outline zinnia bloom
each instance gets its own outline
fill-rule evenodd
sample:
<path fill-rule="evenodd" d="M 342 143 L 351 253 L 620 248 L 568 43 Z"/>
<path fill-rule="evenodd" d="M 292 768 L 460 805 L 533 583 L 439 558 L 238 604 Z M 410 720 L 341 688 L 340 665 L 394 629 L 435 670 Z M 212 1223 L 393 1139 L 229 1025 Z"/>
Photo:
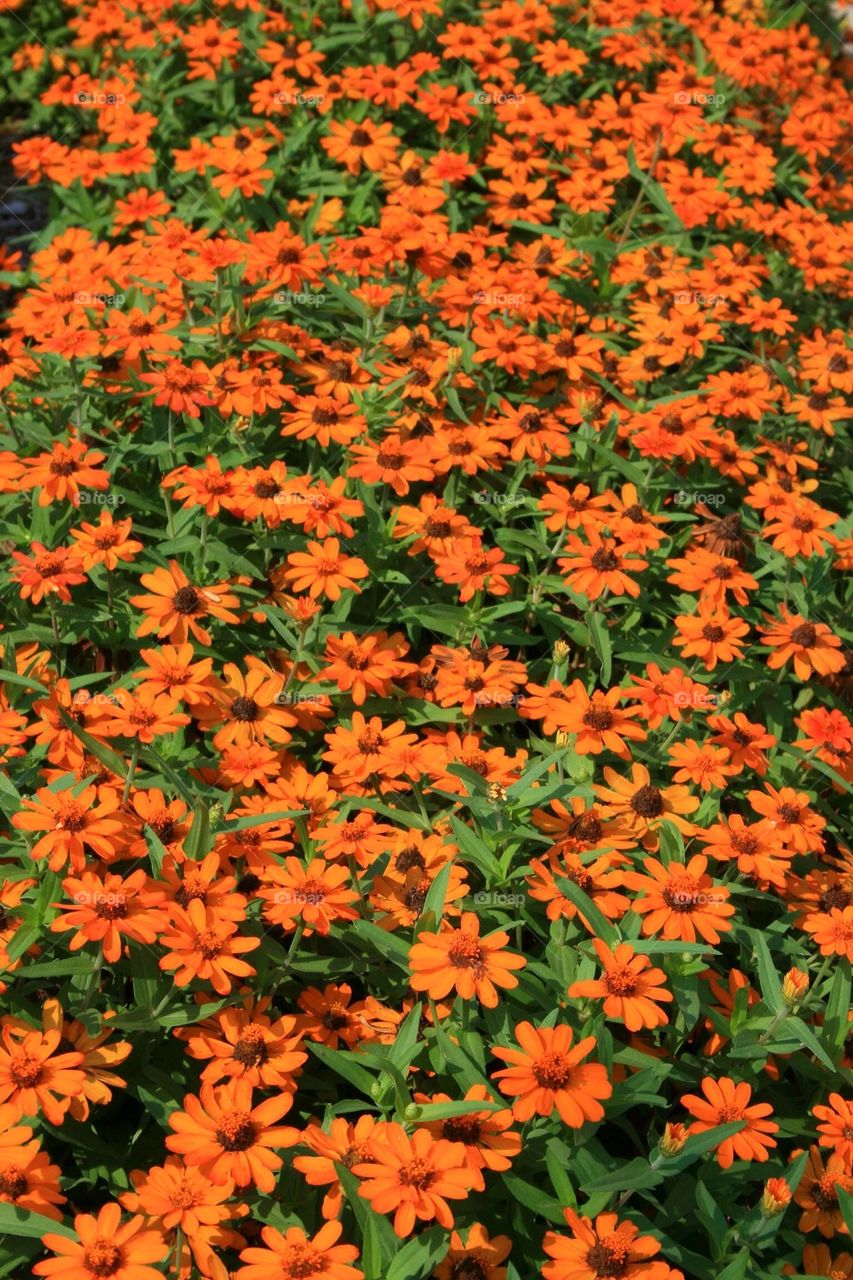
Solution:
<path fill-rule="evenodd" d="M 196 1167 L 217 1186 L 232 1182 L 239 1187 L 253 1185 L 264 1194 L 273 1193 L 276 1183 L 275 1172 L 281 1168 L 282 1160 L 272 1149 L 295 1145 L 299 1138 L 298 1130 L 288 1127 L 276 1127 L 276 1123 L 292 1106 L 292 1096 L 284 1092 L 252 1107 L 252 1086 L 244 1080 L 233 1080 L 221 1086 L 202 1085 L 198 1097 L 189 1093 L 184 1100 L 184 1110 L 171 1113 L 169 1123 L 175 1133 L 165 1138 L 167 1149 L 182 1155 L 187 1166 Z"/>
<path fill-rule="evenodd" d="M 351 1265 L 359 1256 L 358 1249 L 353 1245 L 337 1243 L 342 1233 L 342 1227 L 336 1222 L 327 1222 L 310 1240 L 300 1228 L 290 1227 L 283 1233 L 271 1226 L 262 1227 L 261 1236 L 266 1247 L 249 1247 L 240 1254 L 241 1259 L 248 1264 L 233 1273 L 235 1280 L 303 1280 L 304 1276 L 316 1280 L 363 1280 L 364 1272 Z"/>
<path fill-rule="evenodd" d="M 96 1218 L 88 1214 L 78 1214 L 73 1221 L 78 1240 L 51 1233 L 45 1234 L 44 1245 L 60 1256 L 38 1262 L 32 1269 L 36 1275 L 56 1277 L 60 1280 L 162 1280 L 162 1270 L 146 1264 L 162 1262 L 168 1252 L 168 1246 L 159 1232 L 145 1229 L 145 1219 L 140 1214 L 121 1224 L 121 1208 L 115 1203 L 108 1203 L 101 1208 Z"/>
<path fill-rule="evenodd" d="M 562 1211 L 573 1234 L 569 1237 L 550 1231 L 545 1234 L 543 1249 L 552 1260 L 541 1267 L 544 1280 L 671 1280 L 681 1276 L 661 1260 L 649 1261 L 661 1250 L 658 1243 L 652 1236 L 640 1236 L 638 1228 L 631 1222 L 619 1223 L 616 1213 L 601 1213 L 594 1221 L 579 1215 L 569 1207 Z"/>
<path fill-rule="evenodd" d="M 746 1082 L 735 1083 L 731 1078 L 723 1076 L 718 1081 L 706 1076 L 701 1083 L 702 1097 L 692 1094 L 683 1095 L 681 1102 L 695 1119 L 690 1128 L 690 1133 L 702 1133 L 721 1125 L 741 1120 L 745 1121 L 744 1127 L 738 1132 L 722 1141 L 716 1148 L 718 1164 L 724 1169 L 729 1168 L 735 1158 L 763 1162 L 768 1159 L 769 1149 L 777 1145 L 770 1135 L 778 1131 L 779 1126 L 766 1118 L 772 1114 L 773 1107 L 766 1103 L 749 1105 L 752 1089 Z"/>
<path fill-rule="evenodd" d="M 418 1129 L 410 1137 L 400 1124 L 384 1123 L 377 1126 L 368 1141 L 368 1156 L 364 1162 L 353 1165 L 352 1172 L 363 1180 L 358 1192 L 378 1214 L 394 1211 L 394 1230 L 400 1238 L 410 1235 L 417 1221 L 435 1221 L 447 1230 L 455 1224 L 447 1198 L 464 1198 L 473 1184 L 473 1175 L 467 1164 L 464 1146 L 460 1143 L 434 1139 L 426 1129 Z"/>
<path fill-rule="evenodd" d="M 459 927 L 435 933 L 425 931 L 418 934 L 418 941 L 409 949 L 409 962 L 412 974 L 411 985 L 415 991 L 426 991 L 433 1000 L 443 999 L 453 988 L 461 999 L 477 998 L 487 1008 L 495 1008 L 499 1002 L 496 987 L 513 988 L 517 986 L 517 980 L 510 971 L 524 967 L 527 963 L 524 957 L 503 950 L 509 941 L 509 934 L 499 930 L 484 938 L 480 937 L 479 920 L 474 913 L 467 912 L 462 915 Z"/>
<path fill-rule="evenodd" d="M 637 955 L 628 943 L 620 943 L 613 951 L 601 940 L 595 937 L 593 944 L 603 969 L 601 979 L 576 981 L 569 987 L 568 994 L 571 998 L 585 998 L 602 999 L 605 1016 L 622 1020 L 629 1031 L 633 1032 L 665 1025 L 668 1019 L 658 1003 L 673 1000 L 672 993 L 665 988 L 666 975 L 661 969 L 653 968 L 647 956 Z"/>
<path fill-rule="evenodd" d="M 524 1021 L 515 1028 L 515 1035 L 521 1049 L 496 1046 L 491 1052 L 511 1065 L 493 1074 L 502 1093 L 514 1098 L 513 1113 L 518 1120 L 527 1121 L 535 1115 L 550 1116 L 555 1108 L 563 1121 L 572 1128 L 581 1128 L 586 1121 L 599 1121 L 605 1116 L 601 1102 L 611 1097 L 612 1089 L 605 1067 L 598 1063 L 582 1063 L 595 1046 L 595 1037 L 587 1037 L 572 1048 L 573 1032 L 568 1026 L 534 1028 L 531 1023 Z"/>

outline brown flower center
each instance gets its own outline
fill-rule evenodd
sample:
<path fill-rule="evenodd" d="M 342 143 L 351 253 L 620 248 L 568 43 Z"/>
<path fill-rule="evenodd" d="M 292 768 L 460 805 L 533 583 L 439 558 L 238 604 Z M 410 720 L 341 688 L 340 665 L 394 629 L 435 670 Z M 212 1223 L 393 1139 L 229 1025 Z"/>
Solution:
<path fill-rule="evenodd" d="M 637 815 L 644 818 L 658 817 L 664 810 L 663 798 L 659 789 L 651 784 L 645 784 L 634 793 L 630 801 L 630 806 Z"/>
<path fill-rule="evenodd" d="M 250 1113 L 235 1111 L 221 1117 L 215 1136 L 217 1141 L 225 1151 L 231 1152 L 244 1151 L 254 1144 L 256 1136 L 255 1126 Z"/>
<path fill-rule="evenodd" d="M 260 709 L 255 700 L 249 697 L 239 697 L 231 704 L 231 714 L 233 718 L 239 722 L 254 722 L 258 717 Z"/>
<path fill-rule="evenodd" d="M 198 593 L 194 587 L 188 585 L 180 588 L 172 598 L 172 603 L 174 610 L 180 614 L 187 615 L 195 613 L 199 608 L 200 602 L 200 598 Z"/>
<path fill-rule="evenodd" d="M 120 1248 L 110 1241 L 98 1238 L 86 1248 L 83 1257 L 84 1266 L 98 1277 L 106 1277 L 114 1275 L 123 1264 L 124 1260 Z"/>
<path fill-rule="evenodd" d="M 572 1067 L 565 1054 L 557 1052 L 547 1052 L 532 1065 L 532 1073 L 537 1082 L 541 1087 L 553 1090 L 564 1088 L 570 1081 L 572 1074 Z"/>
<path fill-rule="evenodd" d="M 791 642 L 804 648 L 810 648 L 814 645 L 817 635 L 816 629 L 814 625 L 810 623 L 803 623 L 793 629 L 790 635 Z"/>

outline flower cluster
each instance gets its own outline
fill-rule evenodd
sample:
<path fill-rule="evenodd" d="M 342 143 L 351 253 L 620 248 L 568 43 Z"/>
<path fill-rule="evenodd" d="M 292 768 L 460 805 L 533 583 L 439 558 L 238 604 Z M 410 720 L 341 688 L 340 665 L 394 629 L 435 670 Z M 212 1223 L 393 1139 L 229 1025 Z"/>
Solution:
<path fill-rule="evenodd" d="M 482 0 L 319 0 L 303 7 L 256 0 L 0 1 L 0 55 L 8 118 L 0 142 L 0 1275 L 100 1280 L 767 1280 L 785 1275 L 853 1279 L 853 858 L 843 816 L 853 785 L 853 645 L 849 617 L 853 255 L 853 99 L 834 15 L 778 0 Z"/>

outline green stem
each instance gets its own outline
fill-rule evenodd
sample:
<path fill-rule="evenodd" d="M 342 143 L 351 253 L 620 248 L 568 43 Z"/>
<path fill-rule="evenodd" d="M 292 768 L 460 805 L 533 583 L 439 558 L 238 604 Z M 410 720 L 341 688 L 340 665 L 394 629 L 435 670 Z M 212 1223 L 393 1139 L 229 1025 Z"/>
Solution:
<path fill-rule="evenodd" d="M 122 806 L 127 802 L 136 771 L 141 747 L 140 740 L 137 738 L 134 742 L 132 749 L 122 797 Z"/>

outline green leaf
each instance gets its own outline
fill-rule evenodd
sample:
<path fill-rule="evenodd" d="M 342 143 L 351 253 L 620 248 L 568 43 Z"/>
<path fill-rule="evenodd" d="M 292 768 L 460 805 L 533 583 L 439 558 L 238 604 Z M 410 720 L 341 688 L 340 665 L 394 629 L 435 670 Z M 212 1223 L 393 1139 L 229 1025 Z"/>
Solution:
<path fill-rule="evenodd" d="M 71 1228 L 37 1213 L 21 1209 L 7 1203 L 0 1202 L 0 1236 L 7 1234 L 19 1237 L 42 1239 L 49 1233 L 57 1234 L 70 1239 L 77 1240 L 77 1235 Z"/>
<path fill-rule="evenodd" d="M 196 861 L 201 860 L 209 850 L 211 845 L 210 834 L 210 815 L 209 808 L 203 804 L 195 811 L 190 829 L 184 844 L 184 851 L 188 859 Z"/>
<path fill-rule="evenodd" d="M 560 890 L 575 906 L 594 931 L 595 935 L 611 947 L 619 943 L 618 932 L 589 897 L 573 880 L 562 877 L 555 877 L 555 882 Z"/>
<path fill-rule="evenodd" d="M 598 658 L 602 685 L 606 687 L 610 685 L 612 676 L 612 645 L 608 627 L 603 617 L 596 613 L 590 613 L 586 620 L 591 642 Z"/>
<path fill-rule="evenodd" d="M 421 1280 L 431 1274 L 437 1265 L 445 1256 L 449 1247 L 449 1239 L 446 1231 L 438 1226 L 433 1226 L 408 1242 L 395 1257 L 385 1274 L 385 1280 Z"/>
<path fill-rule="evenodd" d="M 123 779 L 127 777 L 128 766 L 124 758 L 114 751 L 106 746 L 76 723 L 63 707 L 59 705 L 58 710 L 61 719 L 66 728 L 70 731 L 83 743 L 88 753 L 92 755 L 112 773 Z"/>
<path fill-rule="evenodd" d="M 839 1184 L 836 1187 L 838 1197 L 839 1207 L 849 1232 L 853 1237 L 853 1194 L 845 1190 Z"/>
<path fill-rule="evenodd" d="M 361 1066 L 354 1061 L 355 1055 L 351 1052 L 333 1050 L 323 1045 L 311 1043 L 309 1047 L 312 1053 L 334 1072 L 350 1082 L 356 1088 L 370 1098 L 376 1078 Z"/>
<path fill-rule="evenodd" d="M 775 1013 L 782 1013 L 786 1007 L 777 971 L 774 965 L 764 936 L 758 930 L 749 930 L 756 957 L 759 978 L 762 994 L 765 1001 Z"/>
<path fill-rule="evenodd" d="M 505 1104 L 491 1100 L 463 1100 L 458 1102 L 422 1104 L 419 1122 L 432 1122 L 482 1111 L 499 1111 L 505 1108 Z"/>

